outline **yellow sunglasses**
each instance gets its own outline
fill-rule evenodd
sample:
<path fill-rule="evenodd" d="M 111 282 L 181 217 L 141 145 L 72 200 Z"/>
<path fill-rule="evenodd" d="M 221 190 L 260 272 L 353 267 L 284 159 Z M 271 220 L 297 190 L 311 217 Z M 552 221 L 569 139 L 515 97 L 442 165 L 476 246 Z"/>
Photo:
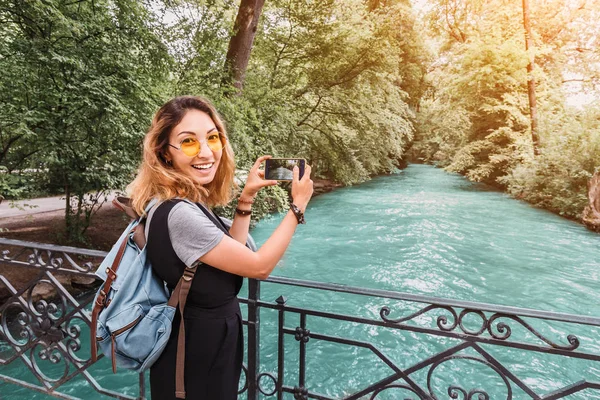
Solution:
<path fill-rule="evenodd" d="M 191 136 L 187 137 L 180 142 L 180 147 L 177 147 L 169 143 L 169 146 L 181 151 L 186 155 L 190 157 L 195 157 L 200 153 L 201 149 L 201 142 L 195 137 Z M 206 141 L 207 145 L 212 151 L 217 152 L 223 149 L 226 138 L 219 133 L 212 133 L 207 136 Z"/>

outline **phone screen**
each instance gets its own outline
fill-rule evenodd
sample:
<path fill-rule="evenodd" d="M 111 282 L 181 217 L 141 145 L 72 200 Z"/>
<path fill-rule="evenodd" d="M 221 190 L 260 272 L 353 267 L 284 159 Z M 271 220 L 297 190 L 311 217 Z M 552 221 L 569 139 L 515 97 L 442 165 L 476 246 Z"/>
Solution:
<path fill-rule="evenodd" d="M 305 160 L 296 158 L 273 158 L 265 160 L 265 180 L 272 180 L 293 181 L 293 167 L 298 165 L 299 171 L 299 178 L 303 177 L 305 166 Z"/>

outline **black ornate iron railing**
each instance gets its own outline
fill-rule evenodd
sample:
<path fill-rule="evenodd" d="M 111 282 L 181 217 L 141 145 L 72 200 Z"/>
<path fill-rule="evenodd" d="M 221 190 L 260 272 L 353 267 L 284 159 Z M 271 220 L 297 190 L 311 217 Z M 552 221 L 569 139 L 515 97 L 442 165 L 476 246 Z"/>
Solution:
<path fill-rule="evenodd" d="M 247 297 L 240 300 L 246 305 L 247 356 L 240 396 L 250 399 L 266 398 L 323 399 L 381 399 L 385 398 L 420 399 L 558 399 L 573 395 L 600 399 L 600 318 L 493 305 L 277 277 L 263 281 L 249 280 Z M 0 239 L 0 296 L 4 296 L 0 303 L 0 381 L 65 399 L 77 398 L 70 386 L 76 379 L 89 387 L 89 392 L 82 398 L 95 398 L 94 393 L 120 399 L 146 398 L 144 375 L 129 374 L 137 383 L 137 394 L 127 390 L 123 393 L 101 385 L 96 377 L 100 369 L 91 363 L 88 342 L 91 296 L 74 297 L 65 286 L 69 276 L 91 277 L 104 252 Z M 309 368 L 319 369 L 322 363 L 336 364 L 325 351 L 309 352 L 321 345 L 333 345 L 367 352 L 369 359 L 381 362 L 381 367 L 358 367 L 353 376 L 363 374 L 359 382 L 354 380 L 345 387 L 341 379 L 333 386 L 324 375 L 312 376 Z M 20 269 L 34 271 L 29 281 L 15 289 L 9 277 Z M 556 362 L 543 366 L 549 357 L 557 357 L 577 380 L 571 381 L 560 371 L 545 371 L 555 369 Z M 540 375 L 549 374 L 552 385 L 542 386 L 527 371 Z M 53 290 L 40 299 L 36 289 L 45 285 Z M 434 350 L 425 350 L 424 342 L 433 343 Z M 268 333 L 268 343 L 261 339 L 261 333 Z M 348 312 L 339 312 L 340 302 Z M 537 361 L 538 365 L 532 366 L 526 361 Z M 290 302 L 283 295 L 295 297 Z M 347 369 L 337 371 L 343 376 Z M 315 362 L 314 357 L 326 358 Z M 580 367 L 592 363 L 593 367 Z"/>

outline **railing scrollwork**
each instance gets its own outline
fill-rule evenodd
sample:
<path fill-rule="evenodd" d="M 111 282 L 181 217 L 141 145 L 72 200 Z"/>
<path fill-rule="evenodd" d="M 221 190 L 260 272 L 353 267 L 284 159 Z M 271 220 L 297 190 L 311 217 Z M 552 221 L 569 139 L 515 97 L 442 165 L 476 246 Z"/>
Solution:
<path fill-rule="evenodd" d="M 483 400 L 525 398 L 550 400 L 562 398 L 584 390 L 600 391 L 599 377 L 582 372 L 578 380 L 548 393 L 538 393 L 521 371 L 517 372 L 491 349 L 514 349 L 533 356 L 541 354 L 600 363 L 600 337 L 600 318 L 564 314 L 423 296 L 278 277 L 272 277 L 263 282 L 251 280 L 247 298 L 239 299 L 247 306 L 248 316 L 243 322 L 247 330 L 247 359 L 242 370 L 240 396 L 250 399 L 266 398 L 323 399 L 382 399 L 399 394 L 394 398 L 440 400 L 444 399 Z M 90 391 L 120 399 L 142 399 L 146 397 L 144 377 L 139 375 L 138 393 L 121 393 L 101 385 L 92 373 L 89 351 L 85 346 L 90 324 L 89 308 L 92 296 L 75 297 L 62 285 L 58 275 L 69 274 L 91 278 L 105 252 L 0 239 L 0 266 L 34 271 L 34 278 L 24 287 L 17 288 L 0 272 L 0 344 L 0 366 L 20 364 L 30 371 L 37 383 L 18 378 L 0 369 L 0 381 L 61 398 L 74 398 L 60 391 L 76 379 L 86 382 Z M 323 353 L 310 351 L 314 346 L 333 344 L 368 352 L 383 374 L 376 381 L 340 394 L 320 393 L 329 389 L 307 371 L 307 365 L 317 357 L 328 357 Z M 406 333 L 444 340 L 446 347 L 430 354 L 414 354 L 410 361 L 400 365 L 389 352 L 407 345 L 399 340 L 380 347 L 368 339 L 351 337 L 342 327 L 346 323 L 398 333 Z M 373 315 L 300 307 L 283 297 L 289 288 L 352 295 L 376 305 Z M 463 376 L 445 371 L 473 369 L 489 380 L 474 383 Z M 314 323 L 316 319 L 341 327 L 333 333 L 324 331 Z M 261 330 L 270 330 L 270 350 L 261 347 Z M 261 295 L 261 285 L 278 290 L 272 301 Z M 270 320 L 261 315 L 261 310 L 271 310 Z M 38 295 L 42 286 L 48 289 L 45 296 Z"/>

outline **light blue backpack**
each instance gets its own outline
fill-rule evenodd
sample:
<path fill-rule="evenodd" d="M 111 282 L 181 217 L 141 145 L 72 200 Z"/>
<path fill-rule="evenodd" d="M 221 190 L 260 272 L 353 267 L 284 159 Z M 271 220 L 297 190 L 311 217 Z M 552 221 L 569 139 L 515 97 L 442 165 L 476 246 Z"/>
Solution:
<path fill-rule="evenodd" d="M 98 268 L 96 275 L 105 282 L 98 291 L 94 300 L 91 321 L 91 358 L 94 363 L 97 359 L 97 346 L 101 349 L 105 356 L 111 358 L 114 373 L 117 366 L 141 372 L 152 366 L 164 349 L 170 336 L 175 310 L 178 305 L 182 316 L 187 296 L 198 265 L 186 269 L 172 294 L 168 289 L 165 282 L 155 275 L 147 257 L 146 244 L 144 229 L 147 222 L 145 217 L 137 217 L 130 205 L 130 199 L 119 197 L 112 201 L 115 206 L 135 218 L 129 225 Z M 183 376 L 185 349 L 184 323 L 180 324 L 177 354 L 176 391 L 177 398 L 185 398 Z M 256 251 L 256 246 L 249 234 L 247 245 L 252 250 Z M 147 215 L 156 202 L 152 201 L 145 210 Z M 228 228 L 232 221 L 222 218 Z"/>

